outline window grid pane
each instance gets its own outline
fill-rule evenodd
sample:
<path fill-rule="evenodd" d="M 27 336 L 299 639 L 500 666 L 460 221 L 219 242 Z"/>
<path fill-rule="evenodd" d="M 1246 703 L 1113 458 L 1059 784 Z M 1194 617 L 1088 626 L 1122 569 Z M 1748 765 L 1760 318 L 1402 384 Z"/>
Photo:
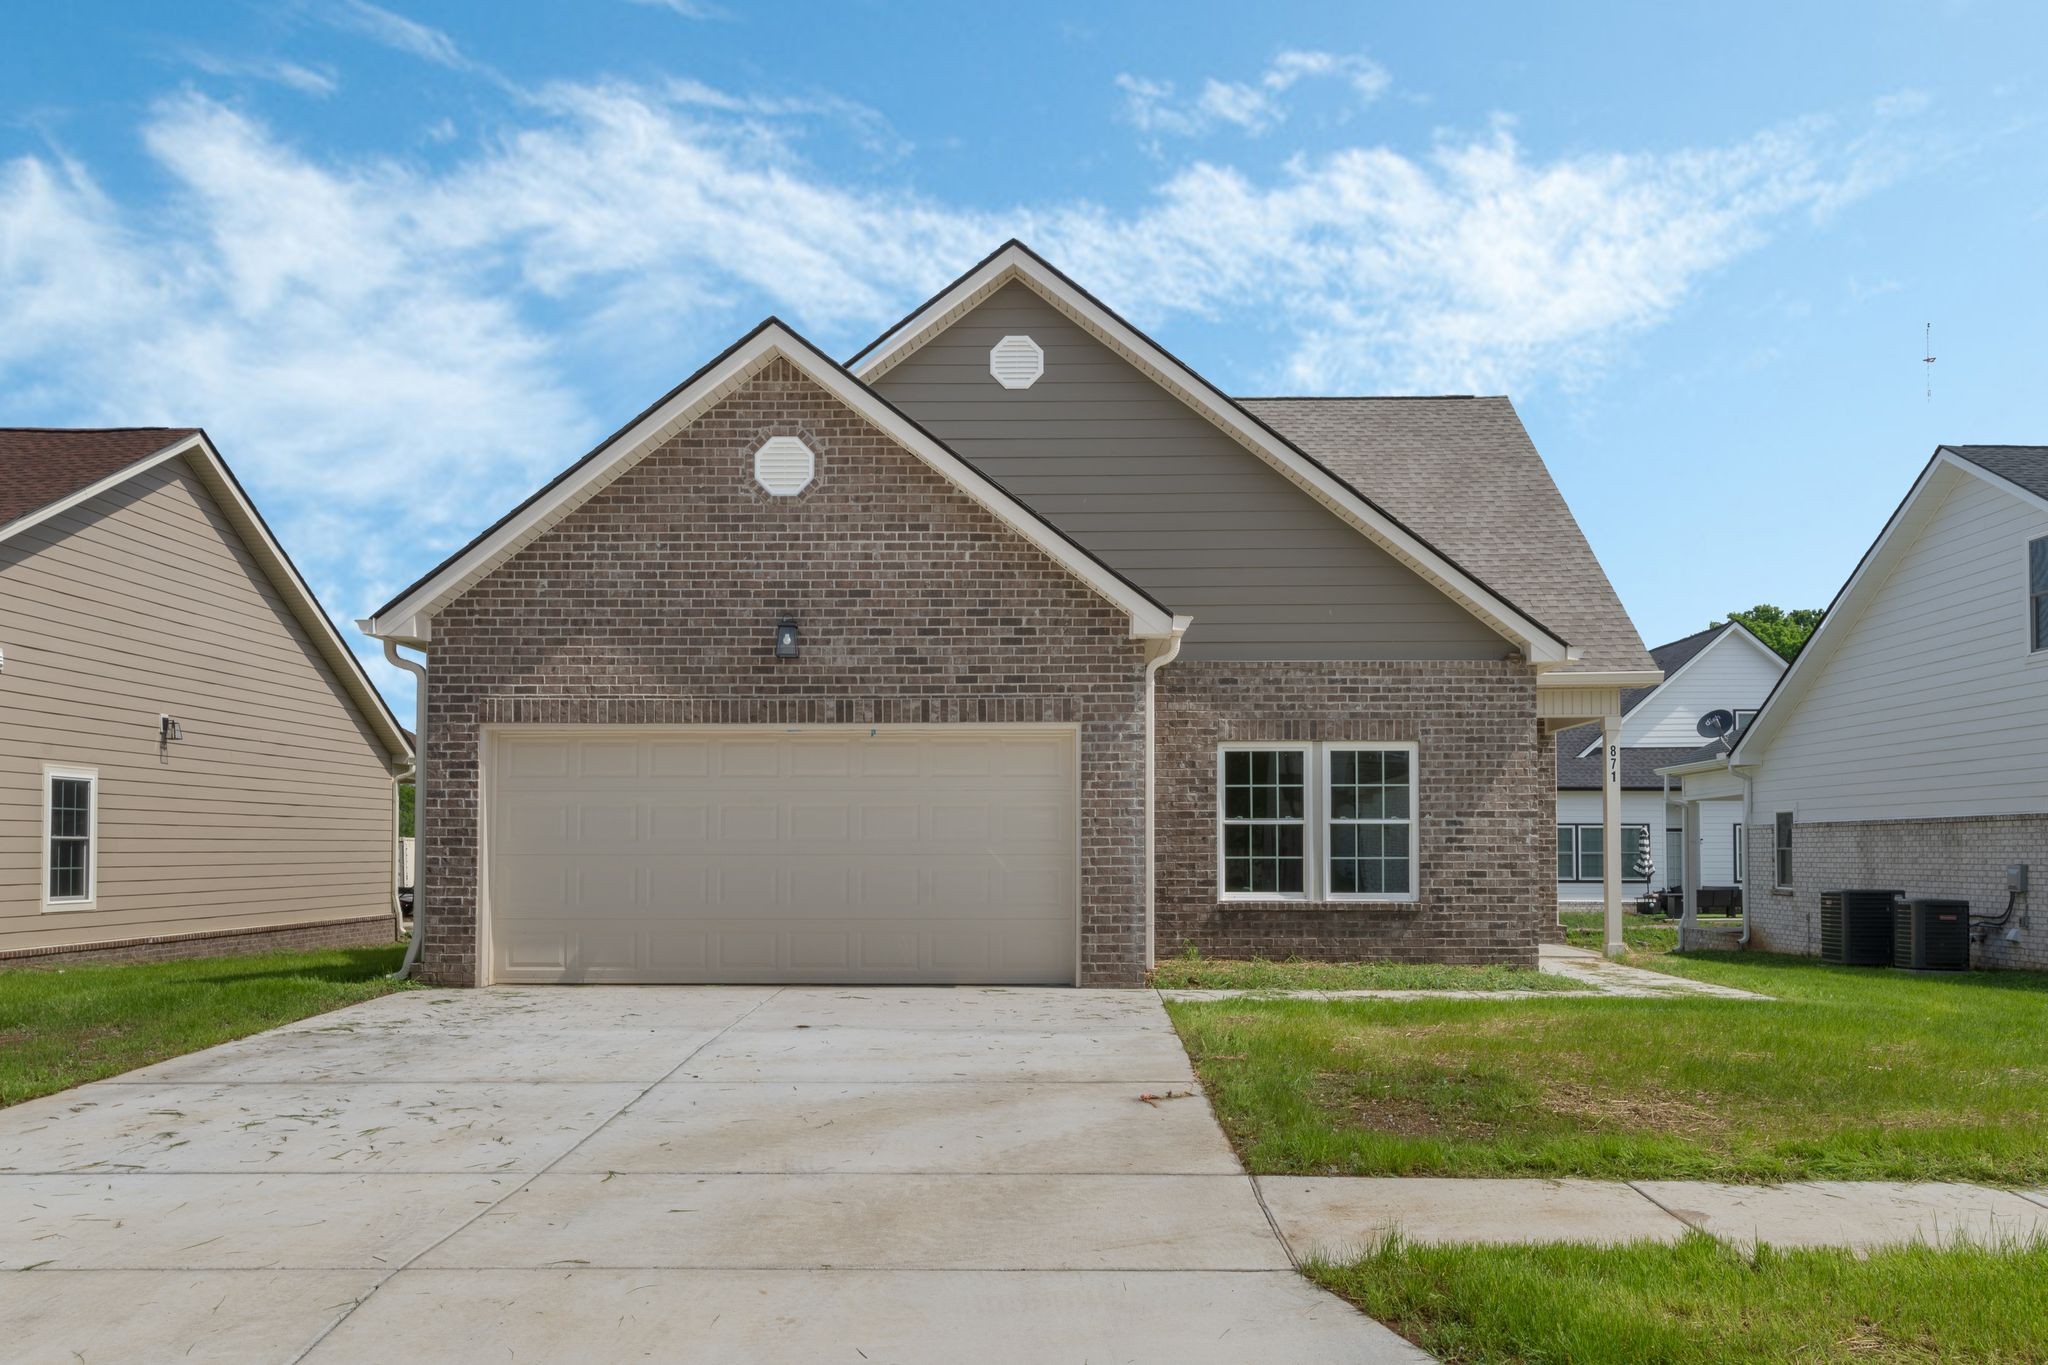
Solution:
<path fill-rule="evenodd" d="M 1583 825 L 1578 827 L 1579 841 L 1579 881 L 1600 881 L 1604 879 L 1604 827 L 1596 825 Z"/>
<path fill-rule="evenodd" d="M 1410 847 L 1413 814 L 1411 756 L 1403 749 L 1331 749 L 1330 764 L 1330 893 L 1334 895 L 1408 895 L 1413 889 Z"/>
<path fill-rule="evenodd" d="M 92 782 L 82 778 L 52 778 L 50 784 L 49 817 L 50 836 L 49 859 L 49 895 L 51 899 L 85 899 L 89 893 L 89 843 L 91 827 Z"/>
<path fill-rule="evenodd" d="M 1223 890 L 1228 893 L 1300 895 L 1305 887 L 1305 871 L 1306 755 L 1296 750 L 1231 750 L 1223 755 Z"/>
<path fill-rule="evenodd" d="M 1576 833 L 1573 825 L 1557 825 L 1557 874 L 1560 881 L 1572 881 L 1576 879 Z"/>

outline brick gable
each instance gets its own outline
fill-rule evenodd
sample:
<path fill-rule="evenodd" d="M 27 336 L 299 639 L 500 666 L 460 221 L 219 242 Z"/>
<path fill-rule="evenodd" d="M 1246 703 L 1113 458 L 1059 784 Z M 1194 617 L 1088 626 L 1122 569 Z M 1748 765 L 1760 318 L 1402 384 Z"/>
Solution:
<path fill-rule="evenodd" d="M 427 938 L 422 955 L 428 980 L 471 985 L 477 978 L 479 750 L 483 725 L 1067 723 L 1079 728 L 1081 767 L 1081 981 L 1132 983 L 1143 976 L 1143 649 L 1119 610 L 785 361 L 777 359 L 439 612 L 435 619 L 428 710 Z M 771 498 L 752 481 L 751 453 L 771 435 L 800 435 L 818 455 L 817 480 L 796 498 Z M 803 636 L 799 660 L 774 660 L 770 633 L 781 616 L 796 618 Z"/>

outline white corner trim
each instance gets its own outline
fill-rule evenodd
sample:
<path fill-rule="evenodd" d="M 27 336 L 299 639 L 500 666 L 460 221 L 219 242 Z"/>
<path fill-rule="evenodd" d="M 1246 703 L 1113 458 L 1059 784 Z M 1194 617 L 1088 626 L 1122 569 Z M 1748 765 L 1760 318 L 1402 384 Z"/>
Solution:
<path fill-rule="evenodd" d="M 367 635 L 412 644 L 430 639 L 432 616 L 500 562 L 537 537 L 766 364 L 780 357 L 926 464 L 1130 618 L 1132 638 L 1163 639 L 1173 634 L 1173 615 L 1066 538 L 789 329 L 772 319 L 664 400 L 524 508 L 452 558 L 404 596 L 361 624 Z"/>
<path fill-rule="evenodd" d="M 1307 491 L 1375 542 L 1521 648 L 1532 664 L 1561 664 L 1573 657 L 1569 645 L 1373 506 L 1357 492 L 1294 449 L 1123 320 L 1073 286 L 1020 245 L 1012 242 L 906 319 L 871 350 L 855 359 L 855 375 L 871 384 L 969 307 L 1013 279 L 1021 281 L 1189 406 Z"/>

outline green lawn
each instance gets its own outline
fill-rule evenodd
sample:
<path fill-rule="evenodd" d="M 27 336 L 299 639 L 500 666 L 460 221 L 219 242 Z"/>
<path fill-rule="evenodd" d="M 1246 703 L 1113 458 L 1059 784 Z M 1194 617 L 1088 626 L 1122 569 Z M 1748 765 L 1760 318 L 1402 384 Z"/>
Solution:
<path fill-rule="evenodd" d="M 1904 1248 L 1874 1252 L 1866 1258 L 1836 1250 L 1738 1250 L 1695 1233 L 1676 1246 L 1419 1247 L 1391 1244 L 1350 1264 L 1310 1266 L 1310 1276 L 1449 1362 L 1752 1362 L 2048 1362 L 2048 1247 L 2005 1250 Z"/>
<path fill-rule="evenodd" d="M 0 1106 L 17 1103 L 404 988 L 387 978 L 403 958 L 403 945 L 128 965 L 0 971 Z"/>
<path fill-rule="evenodd" d="M 1805 1178 L 1953 1180 L 2048 1185 L 2048 974 L 1996 972 L 1936 978 L 1757 954 L 1700 954 L 1637 961 L 1775 996 L 1767 1002 L 1699 998 L 1563 1000 L 1225 1001 L 1168 1005 L 1229 1135 L 1254 1172 L 1480 1176 L 1528 1175 L 1768 1181 Z"/>
<path fill-rule="evenodd" d="M 1625 911 L 1623 917 L 1624 943 L 1633 951 L 1668 952 L 1676 949 L 1677 922 L 1661 916 L 1644 916 Z M 1604 913 L 1598 909 L 1561 911 L 1560 920 L 1565 927 L 1567 943 L 1600 952 L 1604 947 Z"/>
<path fill-rule="evenodd" d="M 1575 981 L 1538 971 L 1500 966 L 1455 966 L 1425 963 L 1272 961 L 1264 959 L 1218 960 L 1189 955 L 1161 961 L 1152 973 L 1152 985 L 1165 988 L 1332 990 L 1396 990 L 1567 991 L 1590 989 Z"/>

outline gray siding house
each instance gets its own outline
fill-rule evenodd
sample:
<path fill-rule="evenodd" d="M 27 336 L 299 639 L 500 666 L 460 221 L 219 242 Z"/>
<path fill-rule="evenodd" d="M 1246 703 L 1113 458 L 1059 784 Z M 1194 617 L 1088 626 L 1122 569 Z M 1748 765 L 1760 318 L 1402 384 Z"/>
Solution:
<path fill-rule="evenodd" d="M 404 734 L 202 431 L 157 429 L 68 431 L 0 429 L 0 916 L 0 965 L 151 958 L 389 941 L 394 937 L 395 775 L 412 762 Z"/>
<path fill-rule="evenodd" d="M 1621 691 L 1661 679 L 1506 399 L 1230 399 L 1026 248 L 1009 243 L 842 366 L 771 318 L 361 625 L 388 645 L 424 651 L 422 963 L 436 981 L 897 981 L 1138 983 L 1157 956 L 1180 951 L 1530 963 L 1553 922 L 1551 737 L 1562 725 L 1619 717 Z"/>
<path fill-rule="evenodd" d="M 2048 872 L 2048 486 L 2048 446 L 1944 446 L 1937 451 L 1827 611 L 1825 618 L 1731 752 L 1704 750 L 1668 767 L 1695 828 L 1716 808 L 1741 812 L 1748 873 L 1743 941 L 1770 951 L 1817 954 L 1819 895 L 1833 889 L 1898 889 L 1913 897 L 1967 899 L 1980 922 L 1971 960 L 1978 966 L 2048 968 L 2048 918 L 2030 913 L 2027 887 Z M 2012 866 L 2023 867 L 2028 884 L 2015 890 L 2008 877 Z"/>

